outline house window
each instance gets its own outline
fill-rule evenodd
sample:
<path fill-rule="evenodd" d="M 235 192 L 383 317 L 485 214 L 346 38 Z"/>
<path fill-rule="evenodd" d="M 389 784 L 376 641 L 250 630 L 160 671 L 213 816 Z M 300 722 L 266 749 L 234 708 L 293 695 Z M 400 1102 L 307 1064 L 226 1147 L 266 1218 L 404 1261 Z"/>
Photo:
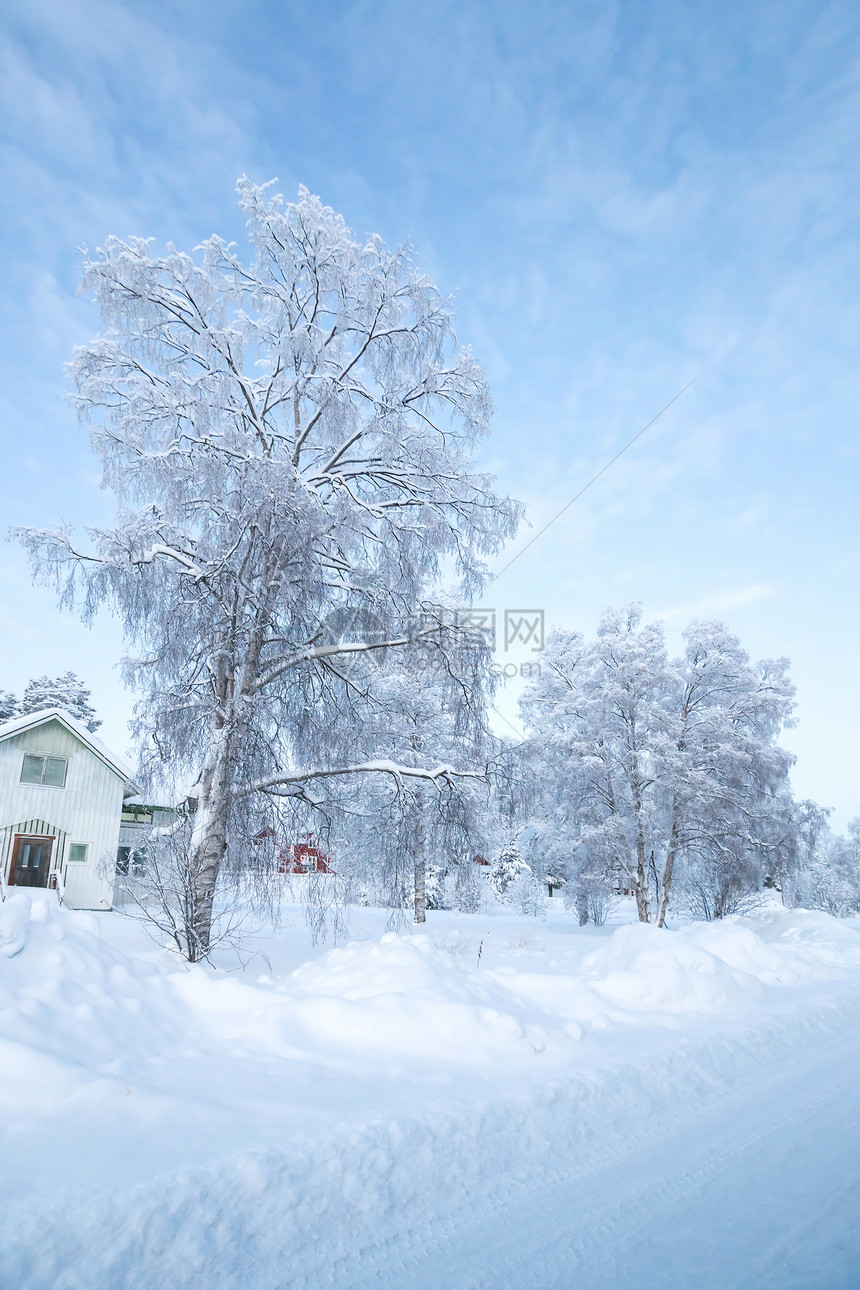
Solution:
<path fill-rule="evenodd" d="M 44 755 L 25 754 L 23 764 L 20 783 L 35 784 L 59 787 L 65 787 L 68 759 Z"/>
<path fill-rule="evenodd" d="M 78 843 L 74 843 L 69 845 L 69 851 L 68 858 L 69 862 L 74 862 L 78 863 L 87 862 L 88 844 Z"/>

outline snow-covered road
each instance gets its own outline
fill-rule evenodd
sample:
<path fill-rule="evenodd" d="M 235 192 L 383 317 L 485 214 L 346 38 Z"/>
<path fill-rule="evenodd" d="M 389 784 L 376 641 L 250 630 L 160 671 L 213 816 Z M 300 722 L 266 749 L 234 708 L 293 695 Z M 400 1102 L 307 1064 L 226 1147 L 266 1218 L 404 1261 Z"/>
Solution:
<path fill-rule="evenodd" d="M 43 900 L 9 899 L 0 915 L 0 1065 L 6 1081 L 0 1116 L 0 1178 L 7 1198 L 0 1230 L 0 1290 L 370 1290 L 648 1290 L 656 1286 L 684 1290 L 860 1290 L 860 925 L 813 912 L 781 910 L 667 931 L 634 924 L 583 930 L 563 911 L 541 923 L 512 915 L 435 913 L 427 935 L 384 933 L 385 911 L 356 911 L 356 940 L 335 950 L 300 943 L 300 911 L 265 941 L 265 974 L 230 963 L 187 970 L 114 915 L 80 915 Z"/>
<path fill-rule="evenodd" d="M 777 1076 L 738 1091 L 707 1112 L 651 1126 L 629 1146 L 588 1164 L 560 1161 L 554 1177 L 524 1179 L 500 1201 L 484 1207 L 479 1199 L 455 1221 L 446 1224 L 427 1212 L 396 1244 L 338 1270 L 333 1285 L 393 1287 L 403 1290 L 608 1290 L 854 1290 L 860 1285 L 860 1043 L 854 1042 L 805 1055 L 785 1066 Z"/>

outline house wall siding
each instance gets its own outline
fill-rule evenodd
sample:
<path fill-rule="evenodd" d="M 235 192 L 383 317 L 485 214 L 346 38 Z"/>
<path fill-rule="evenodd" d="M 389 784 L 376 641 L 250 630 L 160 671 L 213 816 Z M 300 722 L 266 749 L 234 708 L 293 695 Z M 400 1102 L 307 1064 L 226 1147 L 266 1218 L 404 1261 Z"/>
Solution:
<path fill-rule="evenodd" d="M 52 855 L 52 871 L 62 870 L 68 903 L 75 908 L 104 908 L 112 903 L 113 865 L 116 855 L 124 786 L 123 778 L 57 721 L 50 721 L 0 742 L 0 864 L 6 877 L 15 833 L 53 834 L 57 838 Z M 63 789 L 19 782 L 25 752 L 55 755 L 68 758 L 67 784 Z M 88 851 L 86 862 L 68 862 L 69 848 L 72 843 L 87 843 Z M 101 871 L 105 860 L 108 873 Z"/>

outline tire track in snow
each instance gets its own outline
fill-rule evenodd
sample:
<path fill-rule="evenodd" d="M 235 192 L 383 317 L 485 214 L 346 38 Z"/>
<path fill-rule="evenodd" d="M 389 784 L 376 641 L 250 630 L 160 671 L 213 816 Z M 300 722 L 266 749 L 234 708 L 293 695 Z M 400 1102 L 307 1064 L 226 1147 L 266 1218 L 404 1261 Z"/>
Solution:
<path fill-rule="evenodd" d="M 694 1196 L 772 1139 L 790 1137 L 798 1124 L 808 1124 L 818 1111 L 849 1102 L 854 1112 L 849 1123 L 860 1122 L 860 1044 L 854 1041 L 827 1052 L 804 1056 L 774 1075 L 717 1100 L 706 1108 L 667 1118 L 638 1134 L 635 1141 L 577 1167 L 556 1169 L 551 1176 L 512 1183 L 504 1196 L 485 1203 L 477 1200 L 453 1220 L 435 1216 L 428 1229 L 412 1228 L 384 1251 L 378 1251 L 368 1267 L 344 1266 L 332 1280 L 333 1285 L 391 1287 L 401 1290 L 498 1290 L 510 1286 L 522 1290 L 587 1290 L 615 1286 L 630 1290 L 655 1286 L 703 1286 L 702 1270 L 668 1265 L 658 1279 L 637 1280 L 632 1248 L 650 1238 L 646 1218 L 671 1225 Z M 732 1282 L 725 1269 L 714 1268 L 714 1289 L 779 1286 L 777 1266 L 793 1242 L 782 1240 L 760 1258 L 758 1267 Z M 754 1115 L 758 1125 L 737 1136 L 733 1120 Z M 835 1059 L 846 1072 L 833 1079 L 827 1075 Z M 845 1286 L 860 1285 L 860 1262 Z M 678 1160 L 692 1155 L 697 1163 L 677 1168 Z M 785 1280 L 785 1287 L 803 1287 L 806 1282 Z M 579 1205 L 573 1225 L 569 1217 L 572 1204 Z M 860 1132 L 855 1132 L 857 1156 L 860 1160 Z M 815 1093 L 808 1094 L 809 1082 L 818 1082 Z M 655 1160 L 669 1161 L 655 1170 Z M 629 1256 L 619 1265 L 617 1254 Z"/>
<path fill-rule="evenodd" d="M 0 1281 L 21 1290 L 214 1290 L 319 1290 L 323 1286 L 409 1290 L 603 1290 L 614 1285 L 631 1290 L 672 1281 L 606 1280 L 627 1248 L 625 1229 L 650 1195 L 654 1212 L 644 1239 L 660 1240 L 660 1215 L 707 1188 L 707 1178 L 722 1174 L 704 1167 L 722 1152 L 737 1156 L 741 1139 L 753 1138 L 746 1160 L 768 1127 L 812 1111 L 834 1079 L 825 1064 L 857 1060 L 860 1018 L 856 985 L 812 995 L 754 1023 L 706 1020 L 692 1032 L 647 1036 L 648 1048 L 600 1052 L 564 1081 L 536 1084 L 531 1094 L 488 1100 L 484 1106 L 430 1106 L 413 1116 L 395 1115 L 333 1134 L 253 1150 L 73 1206 L 65 1197 L 37 1213 L 7 1214 L 8 1246 L 0 1261 Z M 731 1129 L 732 1116 L 759 1097 L 758 1118 Z M 680 1144 L 673 1158 L 655 1166 L 670 1143 Z M 804 1096 L 785 1097 L 792 1079 Z M 696 1279 L 676 1283 L 678 1290 L 690 1290 Z M 618 1257 L 607 1267 L 606 1250 Z"/>

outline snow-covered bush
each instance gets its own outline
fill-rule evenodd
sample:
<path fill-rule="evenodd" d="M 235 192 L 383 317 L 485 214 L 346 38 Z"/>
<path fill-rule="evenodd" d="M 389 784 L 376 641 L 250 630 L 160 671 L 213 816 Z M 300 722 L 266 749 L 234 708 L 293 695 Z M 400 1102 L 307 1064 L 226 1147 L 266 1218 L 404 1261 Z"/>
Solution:
<path fill-rule="evenodd" d="M 699 856 L 686 867 L 676 883 L 676 904 L 695 920 L 710 921 L 734 914 L 749 914 L 761 905 L 763 897 L 760 887 L 762 876 L 751 867 L 722 867 L 717 859 Z"/>
<path fill-rule="evenodd" d="M 615 903 L 616 897 L 605 874 L 600 871 L 593 873 L 586 869 L 577 874 L 575 879 L 567 883 L 563 889 L 564 902 L 567 908 L 574 909 L 582 926 L 590 922 L 599 927 L 604 925 Z"/>
<path fill-rule="evenodd" d="M 446 894 L 446 872 L 440 865 L 431 864 L 427 866 L 425 877 L 425 897 L 427 910 L 436 910 L 448 908 L 448 902 Z"/>
<path fill-rule="evenodd" d="M 524 869 L 519 872 L 506 890 L 505 902 L 512 905 L 525 915 L 535 917 L 544 912 L 547 898 L 544 885 L 527 864 Z"/>
<path fill-rule="evenodd" d="M 107 856 L 101 864 L 105 876 L 113 878 L 116 905 L 125 914 L 140 920 L 148 932 L 160 942 L 173 945 L 189 963 L 206 959 L 217 945 L 237 943 L 246 916 L 248 899 L 255 897 L 254 883 L 265 863 L 275 872 L 277 864 L 273 848 L 265 858 L 258 856 L 258 868 L 243 875 L 233 874 L 219 886 L 219 898 L 211 917 L 208 939 L 204 945 L 199 936 L 198 885 L 193 845 L 194 816 L 189 810 L 178 809 L 171 824 L 152 829 L 142 837 L 124 865 Z M 267 898 L 268 913 L 274 916 L 277 885 L 272 883 L 261 886 Z"/>
<path fill-rule="evenodd" d="M 860 913 L 860 884 L 857 877 L 833 868 L 825 860 L 820 860 L 804 873 L 798 885 L 797 894 L 799 904 L 806 908 L 822 910 L 836 917 L 844 917 Z"/>

